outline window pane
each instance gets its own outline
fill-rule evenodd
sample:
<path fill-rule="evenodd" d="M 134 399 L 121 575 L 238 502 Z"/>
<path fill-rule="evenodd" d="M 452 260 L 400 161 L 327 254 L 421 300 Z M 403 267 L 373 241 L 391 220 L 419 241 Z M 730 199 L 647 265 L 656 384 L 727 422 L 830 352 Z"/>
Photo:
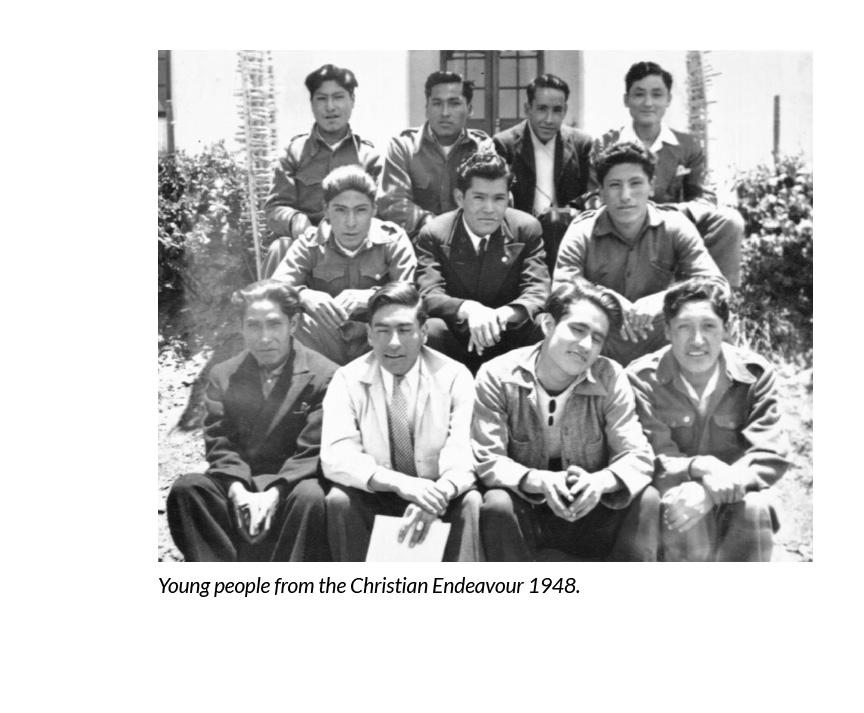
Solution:
<path fill-rule="evenodd" d="M 518 118 L 518 90 L 514 89 L 503 89 L 498 92 L 499 102 L 499 118 Z"/>
<path fill-rule="evenodd" d="M 528 84 L 531 80 L 537 76 L 538 72 L 538 63 L 536 57 L 531 57 L 529 58 L 520 58 L 519 63 L 519 84 L 523 87 Z"/>
<path fill-rule="evenodd" d="M 475 89 L 472 100 L 472 105 L 473 111 L 471 116 L 475 119 L 486 119 L 486 109 L 485 105 L 486 99 L 486 93 L 484 89 Z"/>
<path fill-rule="evenodd" d="M 475 86 L 486 86 L 485 69 L 485 63 L 483 59 L 469 59 L 467 62 L 467 67 L 463 76 L 463 78 L 474 80 Z"/>
<path fill-rule="evenodd" d="M 499 63 L 499 85 L 502 87 L 513 87 L 517 86 L 517 78 L 516 71 L 517 61 L 514 59 L 507 59 L 502 56 L 502 57 Z"/>

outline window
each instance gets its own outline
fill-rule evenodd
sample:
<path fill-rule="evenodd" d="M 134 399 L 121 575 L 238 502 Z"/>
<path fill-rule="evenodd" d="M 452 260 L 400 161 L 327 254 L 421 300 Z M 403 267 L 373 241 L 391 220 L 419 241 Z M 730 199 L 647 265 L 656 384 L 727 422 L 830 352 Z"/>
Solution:
<path fill-rule="evenodd" d="M 173 152 L 174 148 L 173 133 L 173 118 L 171 100 L 170 52 L 165 50 L 158 50 L 158 143 L 159 153 Z"/>
<path fill-rule="evenodd" d="M 450 50 L 441 52 L 441 69 L 457 72 L 474 82 L 473 115 L 468 123 L 470 127 L 484 130 L 490 135 L 514 125 L 525 118 L 523 106 L 525 100 L 524 87 L 535 77 L 543 73 L 543 51 L 530 50 L 483 51 L 475 50 Z"/>

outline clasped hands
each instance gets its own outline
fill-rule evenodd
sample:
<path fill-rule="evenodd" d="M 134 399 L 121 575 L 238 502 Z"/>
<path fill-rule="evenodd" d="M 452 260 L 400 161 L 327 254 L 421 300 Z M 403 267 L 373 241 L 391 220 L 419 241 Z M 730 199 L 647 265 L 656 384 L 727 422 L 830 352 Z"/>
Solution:
<path fill-rule="evenodd" d="M 539 490 L 545 497 L 548 505 L 555 515 L 570 522 L 574 522 L 591 512 L 600 501 L 603 494 L 614 485 L 609 482 L 615 478 L 609 471 L 603 470 L 591 473 L 576 465 L 570 465 L 566 471 L 533 471 L 538 481 Z"/>
<path fill-rule="evenodd" d="M 662 310 L 662 302 L 658 302 L 657 295 L 648 295 L 633 302 L 620 295 L 616 295 L 622 310 L 622 323 L 620 331 L 621 337 L 626 341 L 638 342 L 647 339 L 651 334 L 654 319 Z"/>
<path fill-rule="evenodd" d="M 306 288 L 301 293 L 301 302 L 305 311 L 320 324 L 331 329 L 338 329 L 356 311 L 364 307 L 367 303 L 372 291 L 360 289 L 345 289 L 334 298 L 325 292 Z"/>
<path fill-rule="evenodd" d="M 229 486 L 228 497 L 234 517 L 236 527 L 242 537 L 251 544 L 255 544 L 263 539 L 269 531 L 279 500 L 279 492 L 277 488 L 269 488 L 261 492 L 251 492 L 239 481 L 235 481 Z"/>
<path fill-rule="evenodd" d="M 662 499 L 664 521 L 668 529 L 680 532 L 686 532 L 696 525 L 715 505 L 734 502 L 743 488 L 740 484 L 740 474 L 736 468 L 725 463 L 713 456 L 698 456 L 693 459 L 690 466 L 690 473 L 694 480 L 687 481 L 666 491 Z"/>
<path fill-rule="evenodd" d="M 402 498 L 410 502 L 403 515 L 403 521 L 396 540 L 401 544 L 410 533 L 409 547 L 424 542 L 430 526 L 433 522 L 446 512 L 450 500 L 455 494 L 454 489 L 448 482 L 442 483 L 417 477 L 407 477 L 397 492 Z"/>
<path fill-rule="evenodd" d="M 507 329 L 508 323 L 517 319 L 518 313 L 516 309 L 508 305 L 497 308 L 488 307 L 472 300 L 467 300 L 462 303 L 459 312 L 459 317 L 467 321 L 470 336 L 467 351 L 474 351 L 478 356 L 482 355 L 484 350 L 493 346 L 499 342 L 503 332 Z"/>

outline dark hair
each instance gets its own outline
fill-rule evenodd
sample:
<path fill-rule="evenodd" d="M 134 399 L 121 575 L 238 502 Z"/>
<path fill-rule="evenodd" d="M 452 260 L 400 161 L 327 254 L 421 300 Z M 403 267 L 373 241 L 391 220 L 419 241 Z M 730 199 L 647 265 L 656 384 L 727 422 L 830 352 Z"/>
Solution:
<path fill-rule="evenodd" d="M 534 78 L 526 87 L 526 91 L 529 104 L 534 102 L 535 93 L 538 88 L 548 88 L 558 90 L 564 92 L 565 100 L 569 99 L 570 90 L 568 84 L 562 79 L 552 74 L 547 73 Z"/>
<path fill-rule="evenodd" d="M 359 165 L 353 164 L 338 167 L 332 170 L 322 181 L 322 187 L 325 205 L 341 193 L 348 190 L 354 190 L 366 195 L 374 205 L 376 194 L 376 185 L 374 179 Z"/>
<path fill-rule="evenodd" d="M 467 103 L 471 103 L 473 96 L 473 81 L 464 79 L 460 74 L 448 71 L 436 71 L 429 75 L 426 80 L 424 88 L 426 100 L 430 98 L 432 88 L 440 84 L 447 84 L 460 83 L 462 86 L 462 93 Z"/>
<path fill-rule="evenodd" d="M 634 83 L 648 76 L 655 75 L 659 75 L 662 79 L 668 91 L 671 93 L 673 79 L 671 73 L 665 70 L 656 63 L 648 61 L 636 62 L 630 67 L 625 76 L 625 92 L 628 92 Z"/>
<path fill-rule="evenodd" d="M 231 299 L 232 304 L 238 308 L 241 319 L 245 317 L 246 310 L 252 303 L 262 300 L 270 300 L 277 304 L 283 313 L 290 318 L 302 311 L 299 296 L 295 288 L 284 282 L 272 279 L 265 279 L 253 283 L 234 292 Z"/>
<path fill-rule="evenodd" d="M 352 71 L 330 64 L 325 64 L 318 69 L 310 73 L 305 79 L 305 85 L 309 92 L 311 98 L 324 82 L 330 80 L 334 81 L 346 90 L 353 98 L 354 92 L 358 85 L 356 77 Z"/>
<path fill-rule="evenodd" d="M 384 307 L 390 305 L 397 305 L 415 308 L 418 324 L 423 325 L 427 318 L 427 314 L 424 301 L 415 285 L 410 282 L 389 282 L 379 288 L 370 298 L 367 305 L 369 324 L 372 324 L 375 313 Z"/>
<path fill-rule="evenodd" d="M 643 169 L 650 181 L 654 176 L 656 161 L 653 155 L 639 143 L 631 142 L 614 143 L 603 149 L 592 158 L 600 185 L 602 186 L 606 176 L 613 166 L 621 164 L 639 164 Z"/>
<path fill-rule="evenodd" d="M 464 193 L 470 188 L 472 180 L 475 176 L 483 179 L 494 180 L 501 178 L 505 178 L 509 190 L 513 177 L 505 160 L 497 154 L 492 152 L 479 152 L 473 154 L 463 161 L 457 169 L 457 188 Z"/>
<path fill-rule="evenodd" d="M 620 328 L 623 320 L 622 310 L 618 301 L 611 293 L 581 278 L 577 278 L 571 282 L 565 282 L 553 290 L 546 303 L 544 310 L 549 313 L 557 324 L 567 315 L 572 304 L 581 301 L 589 302 L 598 308 L 606 315 L 610 326 L 609 331 Z"/>
<path fill-rule="evenodd" d="M 701 277 L 695 277 L 670 287 L 664 296 L 663 307 L 664 318 L 667 324 L 677 315 L 684 304 L 691 301 L 708 301 L 716 315 L 721 319 L 724 325 L 728 325 L 730 315 L 729 294 L 724 286 L 711 278 Z"/>

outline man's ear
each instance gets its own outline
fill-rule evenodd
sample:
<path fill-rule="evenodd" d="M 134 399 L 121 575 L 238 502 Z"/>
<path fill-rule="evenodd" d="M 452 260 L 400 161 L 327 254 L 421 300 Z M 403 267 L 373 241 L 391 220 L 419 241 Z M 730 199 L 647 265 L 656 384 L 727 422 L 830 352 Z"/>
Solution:
<path fill-rule="evenodd" d="M 530 102 L 526 101 L 523 106 L 524 112 L 526 116 L 530 113 L 530 109 L 531 105 Z"/>
<path fill-rule="evenodd" d="M 367 337 L 367 341 L 371 347 L 372 345 L 373 347 L 373 332 L 372 327 L 370 323 L 366 324 Z"/>
<path fill-rule="evenodd" d="M 424 321 L 420 326 L 419 330 L 421 335 L 421 340 L 423 344 L 427 344 L 428 333 L 428 329 L 427 322 Z"/>
<path fill-rule="evenodd" d="M 655 189 L 655 181 L 656 175 L 649 180 L 649 199 L 653 198 L 654 197 Z"/>
<path fill-rule="evenodd" d="M 667 342 L 671 342 L 671 332 L 669 323 L 664 321 L 664 334 Z"/>
<path fill-rule="evenodd" d="M 453 193 L 454 199 L 457 205 L 460 209 L 463 208 L 464 200 L 464 195 L 462 191 L 458 188 L 454 188 Z"/>
<path fill-rule="evenodd" d="M 467 116 L 470 117 L 473 115 L 473 103 L 469 102 L 467 105 L 468 112 Z"/>
<path fill-rule="evenodd" d="M 547 312 L 543 312 L 538 315 L 539 322 L 545 338 L 555 330 L 556 323 L 552 315 Z"/>

